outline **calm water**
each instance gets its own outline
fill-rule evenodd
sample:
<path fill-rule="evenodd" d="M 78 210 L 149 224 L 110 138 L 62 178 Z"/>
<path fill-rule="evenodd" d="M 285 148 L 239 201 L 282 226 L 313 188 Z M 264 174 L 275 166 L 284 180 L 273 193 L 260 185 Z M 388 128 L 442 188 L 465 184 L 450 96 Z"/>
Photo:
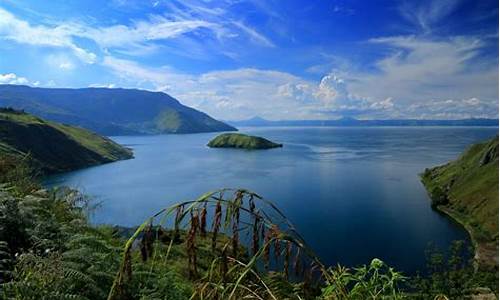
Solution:
<path fill-rule="evenodd" d="M 331 128 L 243 128 L 242 132 L 259 135 L 284 144 L 284 148 L 260 151 L 249 151 L 229 149 L 210 149 L 204 145 L 216 134 L 206 134 L 116 137 L 112 139 L 134 149 L 135 159 L 113 163 L 56 176 L 47 180 L 47 185 L 68 185 L 79 188 L 103 203 L 93 217 L 93 222 L 126 225 L 137 225 L 160 209 L 179 201 L 192 199 L 207 191 L 225 187 L 242 187 L 250 189 L 275 202 L 292 221 L 324 262 L 331 264 L 339 263 L 350 266 L 369 262 L 375 256 L 404 271 L 412 272 L 425 265 L 424 252 L 430 242 L 445 248 L 452 240 L 468 238 L 466 232 L 450 220 L 431 210 L 426 192 L 417 175 L 425 168 L 453 159 L 470 144 L 493 136 L 498 133 L 498 128 L 446 128 L 434 127 L 354 128 Z"/>

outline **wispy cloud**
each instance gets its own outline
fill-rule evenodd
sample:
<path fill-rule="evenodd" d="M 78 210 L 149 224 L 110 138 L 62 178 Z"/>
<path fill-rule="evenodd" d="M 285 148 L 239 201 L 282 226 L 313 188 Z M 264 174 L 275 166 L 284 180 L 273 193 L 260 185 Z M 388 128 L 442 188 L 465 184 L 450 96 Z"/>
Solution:
<path fill-rule="evenodd" d="M 351 92 L 379 101 L 383 99 L 391 98 L 395 104 L 394 108 L 399 111 L 387 112 L 388 115 L 408 117 L 428 117 L 436 113 L 437 103 L 453 105 L 465 99 L 475 98 L 480 100 L 473 110 L 466 105 L 458 106 L 447 111 L 449 118 L 459 118 L 464 115 L 475 116 L 479 111 L 481 115 L 497 116 L 498 106 L 498 58 L 481 57 L 482 50 L 487 46 L 483 40 L 477 37 L 456 37 L 436 39 L 412 36 L 402 36 L 373 39 L 368 42 L 383 45 L 392 49 L 392 53 L 376 61 L 374 65 L 376 70 L 372 72 L 352 72 L 346 71 L 344 75 Z"/>
<path fill-rule="evenodd" d="M 4 9 L 0 8 L 0 38 L 13 41 L 19 43 L 40 46 L 46 46 L 70 49 L 75 55 L 83 61 L 90 64 L 96 62 L 96 55 L 93 53 L 80 47 L 73 41 L 72 36 L 74 33 L 74 29 L 71 25 L 65 24 L 51 27 L 42 25 L 32 25 L 25 21 L 18 18 Z"/>
<path fill-rule="evenodd" d="M 400 5 L 399 10 L 402 16 L 417 28 L 424 33 L 430 33 L 434 26 L 438 25 L 442 21 L 458 7 L 464 1 L 458 0 L 426 0 L 422 1 L 417 1 L 413 2 L 405 1 Z"/>
<path fill-rule="evenodd" d="M 78 36 L 85 37 L 93 40 L 102 47 L 112 47 L 125 48 L 131 46 L 141 46 L 148 42 L 175 38 L 187 33 L 203 28 L 207 29 L 216 33 L 221 29 L 219 25 L 201 20 L 192 20 L 172 21 L 160 16 L 156 16 L 147 21 L 140 21 L 135 23 L 131 26 L 119 25 L 108 27 L 93 28 L 85 26 L 81 26 L 77 33 Z"/>
<path fill-rule="evenodd" d="M 267 38 L 263 35 L 259 33 L 254 29 L 246 25 L 241 22 L 238 22 L 234 21 L 236 22 L 232 22 L 235 26 L 239 28 L 248 35 L 252 39 L 256 42 L 264 46 L 269 47 L 275 47 L 275 45 Z"/>
<path fill-rule="evenodd" d="M 99 53 L 90 50 L 77 40 L 84 38 L 92 41 L 104 52 L 111 50 L 134 56 L 153 54 L 160 49 L 168 51 L 169 47 L 163 47 L 162 41 L 175 40 L 180 46 L 190 42 L 191 47 L 180 49 L 172 49 L 173 53 L 189 53 L 213 41 L 219 41 L 220 51 L 224 51 L 225 41 L 238 37 L 243 40 L 247 39 L 258 45 L 266 47 L 274 47 L 272 41 L 253 28 L 240 21 L 232 21 L 231 17 L 225 15 L 225 10 L 218 8 L 211 9 L 201 6 L 187 3 L 174 5 L 171 1 L 168 6 L 170 10 L 161 15 L 150 15 L 149 19 L 132 21 L 129 25 L 122 24 L 107 26 L 98 26 L 86 24 L 81 22 L 67 21 L 51 22 L 47 24 L 32 24 L 20 18 L 0 7 L 0 39 L 8 40 L 27 45 L 63 48 L 69 49 L 77 57 L 84 62 L 91 64 L 97 62 Z M 199 38 L 186 37 L 190 33 L 196 33 Z M 226 46 L 234 45 L 230 43 Z"/>
<path fill-rule="evenodd" d="M 145 83 L 152 83 L 155 87 L 159 87 L 184 81 L 189 80 L 189 76 L 180 74 L 172 71 L 169 67 L 158 67 L 154 68 L 143 66 L 131 60 L 119 59 L 112 56 L 105 56 L 103 60 L 102 65 L 110 69 L 120 78 L 131 78 L 135 82 L 139 84 Z"/>

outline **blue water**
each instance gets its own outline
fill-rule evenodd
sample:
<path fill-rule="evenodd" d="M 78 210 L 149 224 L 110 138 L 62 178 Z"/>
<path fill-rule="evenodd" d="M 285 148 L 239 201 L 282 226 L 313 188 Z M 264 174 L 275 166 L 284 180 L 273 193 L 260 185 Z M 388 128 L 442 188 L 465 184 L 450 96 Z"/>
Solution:
<path fill-rule="evenodd" d="M 47 185 L 69 185 L 80 189 L 102 203 L 93 216 L 93 222 L 126 225 L 137 225 L 160 209 L 177 202 L 193 199 L 207 191 L 225 187 L 240 187 L 250 189 L 275 202 L 285 213 L 325 263 L 351 266 L 367 263 L 374 257 L 380 258 L 400 270 L 411 273 L 425 266 L 424 252 L 430 242 L 445 249 L 452 240 L 467 239 L 467 234 L 460 226 L 431 209 L 426 192 L 417 175 L 427 167 L 444 163 L 454 158 L 470 144 L 496 135 L 499 128 L 415 127 L 396 127 L 342 128 L 330 127 L 326 128 L 242 128 L 242 132 L 259 135 L 284 144 L 283 148 L 258 151 L 250 151 L 231 149 L 211 149 L 204 145 L 217 134 L 168 135 L 112 137 L 115 141 L 134 149 L 135 159 L 113 163 L 55 176 L 47 179 Z"/>

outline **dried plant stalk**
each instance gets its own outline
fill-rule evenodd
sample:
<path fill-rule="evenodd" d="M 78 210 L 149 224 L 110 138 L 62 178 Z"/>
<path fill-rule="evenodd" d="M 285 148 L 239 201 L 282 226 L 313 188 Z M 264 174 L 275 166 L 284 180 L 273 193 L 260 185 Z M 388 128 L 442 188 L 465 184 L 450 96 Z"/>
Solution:
<path fill-rule="evenodd" d="M 191 225 L 186 242 L 188 258 L 189 277 L 194 278 L 198 277 L 197 266 L 196 240 L 196 237 L 199 226 L 199 220 L 197 212 L 191 212 Z"/>
<path fill-rule="evenodd" d="M 259 227 L 258 229 L 259 223 L 259 217 L 255 215 L 254 220 L 252 236 L 252 251 L 253 255 L 256 255 L 259 249 Z"/>
<path fill-rule="evenodd" d="M 219 202 L 218 200 L 216 205 L 215 212 L 215 213 L 213 225 L 212 246 L 212 251 L 215 251 L 216 247 L 216 244 L 219 230 L 220 230 L 222 214 L 222 208 L 220 200 Z"/>
<path fill-rule="evenodd" d="M 167 222 L 168 217 L 175 218 L 173 233 L 174 239 L 167 239 L 170 243 L 167 255 L 173 242 L 180 237 L 180 232 L 183 227 L 189 227 L 185 240 L 188 259 L 189 276 L 197 281 L 196 293 L 201 296 L 191 299 L 278 299 L 269 288 L 259 275 L 259 263 L 264 262 L 265 271 L 269 271 L 271 250 L 276 261 L 276 269 L 282 270 L 287 279 L 292 266 L 296 274 L 302 273 L 309 285 L 314 274 L 312 268 L 306 269 L 304 262 L 315 262 L 314 267 L 318 267 L 323 274 L 327 274 L 326 269 L 306 244 L 304 240 L 277 207 L 253 193 L 245 190 L 235 190 L 232 199 L 224 198 L 224 193 L 229 190 L 226 189 L 208 193 L 195 200 L 182 203 L 162 210 L 156 214 L 147 222 L 143 223 L 127 243 L 121 267 L 110 292 L 109 299 L 124 299 L 127 284 L 132 276 L 132 246 L 137 239 L 141 239 L 140 249 L 143 261 L 159 259 L 151 254 L 157 245 L 154 240 L 152 223 L 156 218 L 162 215 L 162 222 Z M 207 218 L 209 213 L 207 208 L 214 204 L 211 243 L 212 253 L 216 256 L 207 273 L 201 274 L 198 264 L 196 236 L 207 236 Z M 252 234 L 251 249 L 253 257 L 238 260 L 240 244 L 240 234 Z M 227 237 L 220 253 L 217 250 L 220 233 L 229 233 L 231 229 L 231 236 Z M 164 242 L 160 237 L 162 228 L 160 223 L 158 237 L 160 242 Z M 279 257 L 283 254 L 284 258 L 279 262 Z M 247 224 L 247 219 L 254 223 Z M 293 267 L 291 260 L 294 254 Z M 234 257 L 228 256 L 229 251 Z"/>
<path fill-rule="evenodd" d="M 206 225 L 207 207 L 207 203 L 204 204 L 201 214 L 200 223 L 200 234 L 202 237 L 206 237 Z"/>
<path fill-rule="evenodd" d="M 267 271 L 269 270 L 270 256 L 270 247 L 271 247 L 270 243 L 272 234 L 272 230 L 268 230 L 265 232 L 264 243 L 264 255 L 263 253 L 264 264 L 265 270 Z"/>
<path fill-rule="evenodd" d="M 291 242 L 287 241 L 289 242 L 286 242 L 285 254 L 284 263 L 284 267 L 283 265 L 285 277 L 288 281 L 289 275 L 289 265 L 292 246 Z"/>

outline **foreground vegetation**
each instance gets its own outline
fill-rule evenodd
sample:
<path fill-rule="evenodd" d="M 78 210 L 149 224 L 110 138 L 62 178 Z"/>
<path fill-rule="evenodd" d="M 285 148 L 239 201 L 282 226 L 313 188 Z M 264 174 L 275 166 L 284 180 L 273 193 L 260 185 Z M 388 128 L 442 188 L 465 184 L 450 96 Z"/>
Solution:
<path fill-rule="evenodd" d="M 8 168 L 0 169 L 0 299 L 276 299 L 435 299 L 466 299 L 466 295 L 477 292 L 476 286 L 495 288 L 495 273 L 477 273 L 463 256 L 461 244 L 454 245 L 454 255 L 447 257 L 433 250 L 429 254 L 430 272 L 415 278 L 405 277 L 378 259 L 373 259 L 368 265 L 355 268 L 325 266 L 278 208 L 255 193 L 244 190 L 224 190 L 208 193 L 195 200 L 178 204 L 160 211 L 134 230 L 104 226 L 95 227 L 89 224 L 87 215 L 93 208 L 89 199 L 74 190 L 63 188 L 48 191 L 40 188 L 28 160 L 0 163 Z M 17 158 L 1 157 L 0 161 Z"/>
<path fill-rule="evenodd" d="M 469 231 L 476 248 L 476 258 L 480 268 L 498 270 L 498 221 L 499 201 L 498 186 L 499 142 L 497 137 L 482 143 L 473 145 L 456 160 L 444 165 L 430 169 L 426 169 L 422 176 L 422 180 L 432 199 L 432 206 L 449 215 L 462 224 Z"/>
<path fill-rule="evenodd" d="M 236 133 L 226 133 L 217 136 L 208 143 L 208 146 L 214 148 L 238 148 L 250 150 L 267 149 L 282 147 L 282 144 L 275 143 L 264 138 L 260 137 Z"/>
<path fill-rule="evenodd" d="M 30 157 L 31 163 L 39 167 L 42 172 L 49 173 L 62 172 L 118 160 L 132 158 L 131 150 L 123 147 L 109 139 L 98 135 L 82 128 L 47 121 L 21 111 L 8 108 L 0 108 L 0 154 L 5 156 Z"/>

